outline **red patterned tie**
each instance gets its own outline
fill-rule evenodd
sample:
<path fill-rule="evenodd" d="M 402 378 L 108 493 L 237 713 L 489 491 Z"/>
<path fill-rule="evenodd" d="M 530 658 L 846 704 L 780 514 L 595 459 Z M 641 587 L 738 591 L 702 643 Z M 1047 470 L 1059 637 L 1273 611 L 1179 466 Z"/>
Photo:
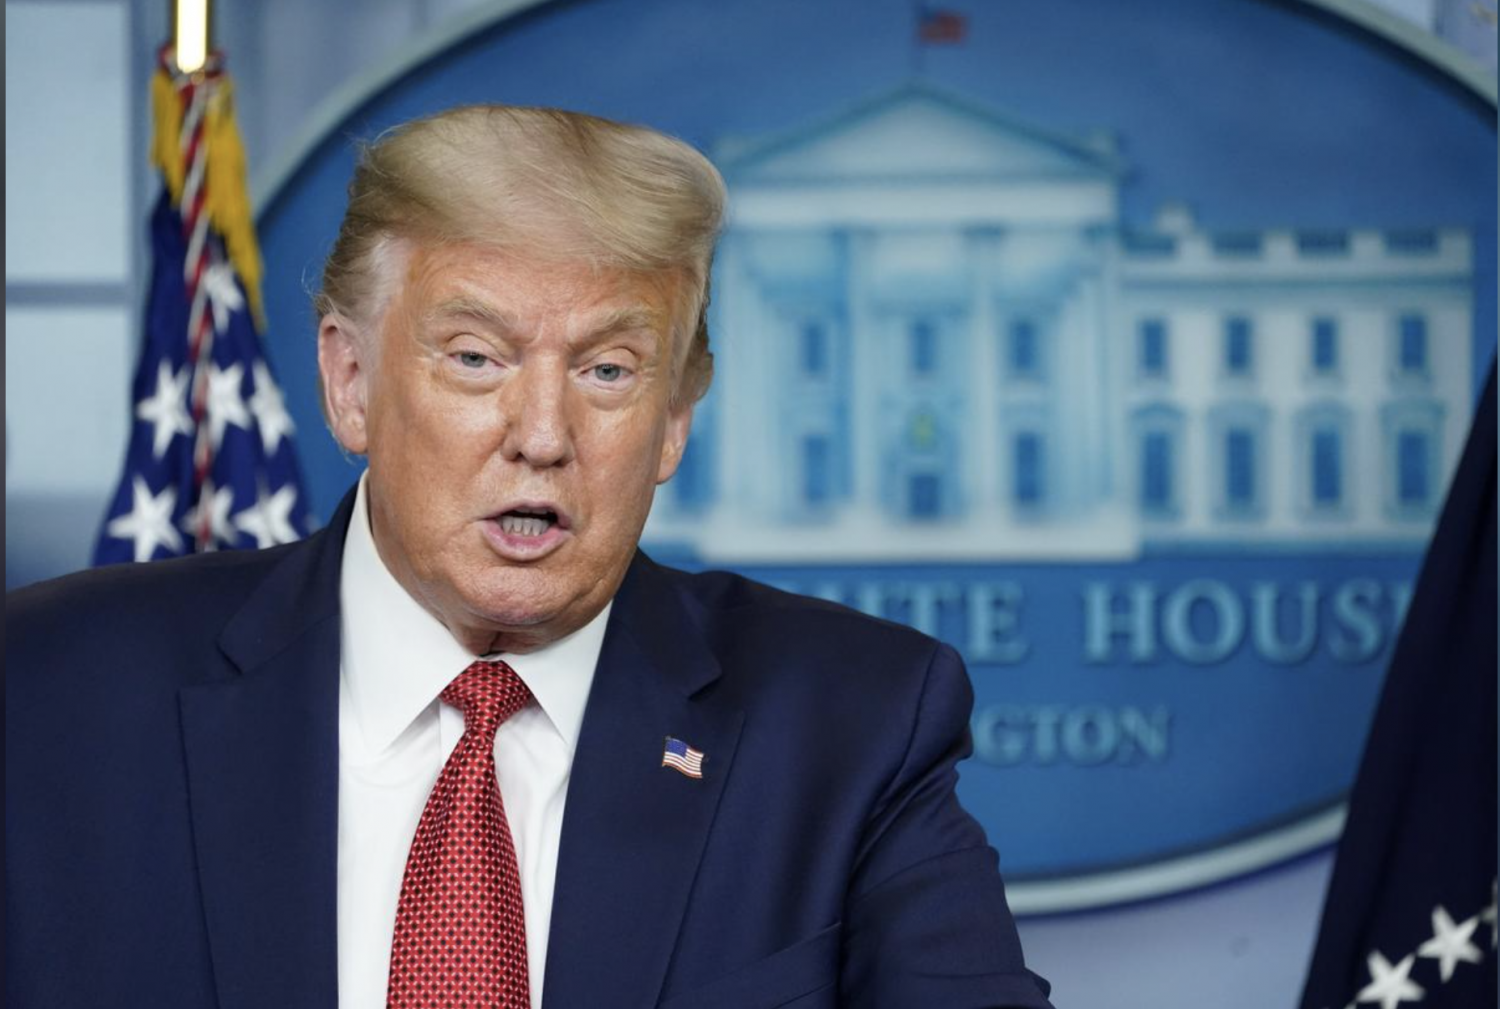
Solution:
<path fill-rule="evenodd" d="M 426 804 L 409 855 L 396 916 L 388 989 L 388 1006 L 394 1009 L 421 1007 L 485 1007 L 489 1009 L 530 1009 L 527 948 L 517 859 L 496 780 L 494 741 L 497 727 L 531 700 L 530 690 L 504 662 L 476 661 L 441 693 L 441 700 L 464 711 L 465 732 L 443 768 Z"/>

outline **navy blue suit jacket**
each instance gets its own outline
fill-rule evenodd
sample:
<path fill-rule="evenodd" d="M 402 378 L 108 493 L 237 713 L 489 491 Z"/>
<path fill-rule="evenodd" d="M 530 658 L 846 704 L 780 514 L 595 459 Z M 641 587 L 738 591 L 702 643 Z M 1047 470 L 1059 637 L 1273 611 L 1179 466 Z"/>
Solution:
<path fill-rule="evenodd" d="M 578 744 L 562 831 L 545 984 L 547 1007 L 1046 1006 L 1045 985 L 1026 971 L 991 847 L 955 799 L 956 762 L 966 754 L 971 690 L 954 651 L 910 630 L 723 574 L 684 575 L 637 556 L 616 598 Z M 7 599 L 7 989 L 11 1008 L 84 1006 L 335 1007 L 340 553 L 353 495 L 326 530 L 292 547 L 95 570 L 14 593 Z M 659 766 L 664 736 L 678 736 L 706 754 L 702 781 Z"/>

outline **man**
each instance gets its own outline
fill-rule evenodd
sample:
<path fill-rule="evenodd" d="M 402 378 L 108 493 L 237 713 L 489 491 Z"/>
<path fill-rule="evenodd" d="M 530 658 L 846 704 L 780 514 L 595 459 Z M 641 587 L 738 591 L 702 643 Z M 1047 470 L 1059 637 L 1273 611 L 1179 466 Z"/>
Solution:
<path fill-rule="evenodd" d="M 710 261 L 725 198 L 717 172 L 690 147 L 650 131 L 552 110 L 473 106 L 405 125 L 365 151 L 319 297 L 319 368 L 330 429 L 369 469 L 324 531 L 292 547 L 90 572 L 20 592 L 8 601 L 7 895 L 11 1005 L 405 1006 L 1046 1006 L 1046 985 L 1025 969 L 991 848 L 953 793 L 972 695 L 955 652 L 911 631 L 721 574 L 690 576 L 658 567 L 636 550 L 655 487 L 673 475 L 711 372 L 705 319 Z"/>

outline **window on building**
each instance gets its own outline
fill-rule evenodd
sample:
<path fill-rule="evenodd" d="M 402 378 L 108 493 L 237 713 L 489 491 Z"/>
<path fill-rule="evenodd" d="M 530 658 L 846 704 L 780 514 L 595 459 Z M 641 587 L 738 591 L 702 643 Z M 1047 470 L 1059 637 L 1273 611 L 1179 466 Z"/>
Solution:
<path fill-rule="evenodd" d="M 1445 406 L 1437 397 L 1404 396 L 1381 407 L 1384 496 L 1386 515 L 1398 521 L 1430 517 L 1443 489 L 1442 442 Z"/>
<path fill-rule="evenodd" d="M 1250 375 L 1254 366 L 1253 355 L 1252 328 L 1250 320 L 1243 316 L 1233 316 L 1226 321 L 1224 333 L 1224 371 L 1231 376 L 1242 377 Z"/>
<path fill-rule="evenodd" d="M 1039 378 L 1042 374 L 1038 328 L 1032 319 L 1022 318 L 1011 321 L 1008 334 L 1008 351 L 1007 356 L 1009 373 L 1012 378 Z"/>
<path fill-rule="evenodd" d="M 1398 320 L 1398 372 L 1407 375 L 1424 375 L 1428 368 L 1428 336 L 1427 319 L 1422 315 L 1415 313 L 1405 313 Z"/>
<path fill-rule="evenodd" d="M 909 329 L 909 336 L 912 371 L 919 375 L 928 375 L 937 370 L 937 335 L 935 327 L 929 320 L 920 319 L 912 322 Z"/>
<path fill-rule="evenodd" d="M 1430 441 L 1425 431 L 1407 429 L 1397 433 L 1397 503 L 1403 507 L 1419 507 L 1428 504 L 1431 493 L 1431 472 Z"/>
<path fill-rule="evenodd" d="M 1184 416 L 1179 408 L 1160 403 L 1141 406 L 1130 416 L 1130 442 L 1135 451 L 1130 464 L 1133 470 L 1135 503 L 1144 517 L 1157 520 L 1178 519 L 1183 506 L 1184 481 L 1181 475 Z"/>
<path fill-rule="evenodd" d="M 1256 503 L 1256 448 L 1254 431 L 1247 427 L 1234 426 L 1227 429 L 1224 438 L 1224 495 L 1227 508 L 1235 511 L 1252 509 Z"/>
<path fill-rule="evenodd" d="M 815 507 L 825 504 L 829 500 L 831 484 L 829 441 L 824 435 L 807 435 L 802 441 L 802 482 L 804 503 Z"/>
<path fill-rule="evenodd" d="M 1043 445 L 1041 437 L 1037 432 L 1019 432 L 1013 440 L 1013 468 L 1012 479 L 1013 497 L 1016 504 L 1025 507 L 1036 506 L 1042 502 L 1044 490 L 1044 468 Z"/>
<path fill-rule="evenodd" d="M 1317 317 L 1312 322 L 1311 363 L 1313 372 L 1318 375 L 1327 375 L 1335 373 L 1339 366 L 1339 333 L 1336 320 L 1331 317 Z"/>
<path fill-rule="evenodd" d="M 1140 462 L 1140 505 L 1145 512 L 1158 514 L 1170 511 L 1174 505 L 1174 446 L 1172 437 L 1166 430 L 1145 431 L 1141 441 Z"/>
<path fill-rule="evenodd" d="M 816 320 L 805 322 L 800 333 L 802 370 L 808 377 L 820 377 L 826 373 L 828 351 L 826 330 L 822 323 Z"/>
<path fill-rule="evenodd" d="M 1165 321 L 1159 318 L 1148 318 L 1140 321 L 1138 325 L 1138 357 L 1139 371 L 1142 377 L 1151 378 L 1165 377 L 1168 371 L 1167 327 Z"/>
<path fill-rule="evenodd" d="M 918 519 L 927 519 L 939 517 L 941 512 L 940 478 L 934 473 L 917 473 L 910 476 L 908 482 L 908 510 L 910 517 Z"/>
<path fill-rule="evenodd" d="M 1339 506 L 1343 498 L 1343 445 L 1339 430 L 1332 427 L 1321 427 L 1312 431 L 1309 459 L 1311 469 L 1310 476 L 1311 497 L 1314 507 L 1327 509 Z"/>

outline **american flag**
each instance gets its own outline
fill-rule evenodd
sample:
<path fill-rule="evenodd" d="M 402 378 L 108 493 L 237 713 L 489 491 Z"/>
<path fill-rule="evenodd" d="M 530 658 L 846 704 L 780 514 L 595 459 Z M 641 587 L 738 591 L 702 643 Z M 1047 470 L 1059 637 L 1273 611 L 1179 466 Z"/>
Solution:
<path fill-rule="evenodd" d="M 963 42 L 966 37 L 968 25 L 967 17 L 955 11 L 943 9 L 930 9 L 924 5 L 919 10 L 918 36 L 923 44 L 955 44 Z"/>
<path fill-rule="evenodd" d="M 1497 774 L 1497 500 L 1496 372 L 1494 363 L 1396 644 L 1355 783 L 1326 898 L 1320 930 L 1303 992 L 1302 1009 L 1332 1009 L 1379 1004 L 1384 1009 L 1421 1004 L 1421 1009 L 1467 1009 L 1497 1005 L 1497 804 L 1500 800 L 1500 778 Z"/>
<path fill-rule="evenodd" d="M 133 387 L 134 419 L 123 472 L 95 550 L 94 564 L 149 560 L 223 548 L 258 548 L 295 540 L 312 529 L 292 440 L 293 424 L 260 343 L 260 262 L 244 178 L 244 156 L 233 114 L 231 86 L 217 53 L 199 73 L 181 75 L 170 47 L 163 47 L 152 86 L 155 126 L 152 155 L 165 184 L 151 219 L 153 266 L 145 318 L 145 337 Z"/>
<path fill-rule="evenodd" d="M 666 737 L 661 766 L 674 768 L 686 776 L 694 778 L 702 778 L 703 753 L 689 746 L 683 741 L 674 737 Z"/>

